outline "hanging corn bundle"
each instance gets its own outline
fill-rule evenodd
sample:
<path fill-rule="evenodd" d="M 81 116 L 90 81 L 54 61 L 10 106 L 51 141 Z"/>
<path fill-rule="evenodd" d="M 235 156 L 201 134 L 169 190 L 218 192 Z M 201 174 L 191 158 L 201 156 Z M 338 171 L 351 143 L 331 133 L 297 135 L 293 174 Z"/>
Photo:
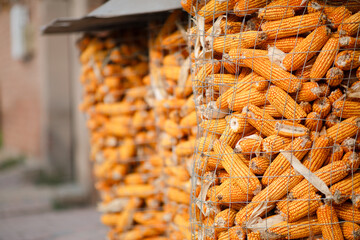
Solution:
<path fill-rule="evenodd" d="M 95 187 L 98 191 L 100 196 L 99 211 L 104 212 L 100 220 L 110 228 L 107 238 L 111 240 L 120 239 L 142 239 L 154 237 L 162 240 L 166 229 L 167 217 L 163 210 L 162 183 L 161 177 L 163 162 L 156 152 L 156 144 L 155 113 L 152 109 L 153 99 L 148 72 L 147 41 L 136 36 L 144 30 L 137 30 L 116 32 L 94 35 L 86 35 L 80 40 L 78 45 L 81 52 L 80 59 L 82 66 L 81 81 L 84 91 L 83 101 L 79 108 L 87 114 L 87 126 L 90 132 L 91 146 L 90 158 L 93 162 L 93 173 L 95 177 Z"/>
<path fill-rule="evenodd" d="M 360 48 L 359 44 L 360 4 L 356 1 L 280 0 L 267 1 L 231 0 L 182 0 L 183 8 L 191 15 L 189 40 L 193 50 L 190 56 L 193 63 L 193 87 L 197 113 L 200 119 L 196 149 L 192 189 L 192 235 L 196 239 L 359 239 L 360 210 L 360 170 L 359 142 L 360 112 L 359 90 L 360 86 Z"/>

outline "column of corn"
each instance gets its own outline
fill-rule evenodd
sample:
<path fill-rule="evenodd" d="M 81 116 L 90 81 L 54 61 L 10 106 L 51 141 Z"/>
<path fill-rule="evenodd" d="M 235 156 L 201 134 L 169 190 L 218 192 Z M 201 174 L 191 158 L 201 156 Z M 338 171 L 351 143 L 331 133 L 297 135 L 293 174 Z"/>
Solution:
<path fill-rule="evenodd" d="M 165 208 L 166 212 L 171 213 L 171 222 L 168 227 L 168 239 L 180 240 L 185 239 L 191 239 L 190 221 L 190 217 L 191 169 L 193 164 L 192 157 L 194 151 L 197 126 L 197 119 L 192 91 L 190 68 L 190 61 L 188 48 L 186 40 L 186 31 L 187 21 L 184 22 L 183 17 L 187 15 L 179 11 L 174 11 L 167 19 L 164 23 L 153 26 L 153 34 L 150 45 L 150 68 L 152 84 L 156 98 L 155 110 L 159 132 L 158 151 L 164 160 L 165 202 Z"/>
<path fill-rule="evenodd" d="M 283 0 L 181 0 L 184 9 L 191 16 L 189 36 L 193 50 L 190 55 L 194 68 L 193 87 L 197 113 L 202 120 L 197 141 L 193 180 L 192 229 L 194 238 L 211 240 L 222 239 L 360 239 L 360 173 L 359 169 L 360 87 L 360 4 L 355 1 Z"/>
<path fill-rule="evenodd" d="M 79 40 L 78 45 L 80 52 L 80 61 L 82 65 L 80 81 L 83 85 L 83 101 L 79 108 L 87 115 L 87 126 L 90 132 L 91 153 L 90 158 L 93 163 L 93 174 L 95 178 L 95 188 L 99 191 L 100 201 L 98 208 L 103 214 L 101 218 L 102 223 L 110 228 L 106 238 L 110 240 L 162 239 L 166 229 L 166 223 L 168 218 L 163 210 L 162 180 L 163 162 L 156 150 L 156 142 L 155 113 L 152 107 L 153 99 L 148 73 L 147 38 L 138 38 L 146 30 L 142 28 L 129 31 L 102 32 L 97 34 L 87 34 Z"/>

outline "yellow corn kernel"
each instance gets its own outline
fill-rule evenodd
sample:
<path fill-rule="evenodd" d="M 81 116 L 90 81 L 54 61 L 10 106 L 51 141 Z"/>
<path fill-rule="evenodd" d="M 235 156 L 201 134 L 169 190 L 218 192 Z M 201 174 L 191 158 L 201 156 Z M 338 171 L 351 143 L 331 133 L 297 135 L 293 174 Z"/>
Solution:
<path fill-rule="evenodd" d="M 325 239 L 337 239 L 341 240 L 344 239 L 343 236 L 339 222 L 337 215 L 334 208 L 332 206 L 328 205 L 321 205 L 317 210 L 317 216 L 319 224 L 321 224 L 321 228 L 322 234 Z"/>
<path fill-rule="evenodd" d="M 252 232 L 247 235 L 249 237 L 246 239 L 251 240 L 261 240 L 261 237 L 260 232 L 256 231 L 258 232 Z"/>
<path fill-rule="evenodd" d="M 284 155 L 280 153 L 271 163 L 267 170 L 265 172 L 262 179 L 262 183 L 265 185 L 268 185 L 276 181 L 276 179 L 283 176 L 291 167 L 291 166 L 290 162 L 286 159 Z M 284 148 L 284 152 L 287 152 L 292 154 L 297 158 L 300 160 L 307 154 L 311 146 L 311 141 L 307 138 L 301 137 L 299 137 L 295 139 L 289 145 Z"/>
<path fill-rule="evenodd" d="M 267 33 L 268 39 L 283 38 L 301 34 L 313 30 L 319 26 L 325 23 L 325 16 L 320 12 L 316 12 L 314 13 L 306 14 L 293 17 L 285 19 L 274 21 L 269 21 L 262 24 L 261 27 L 262 30 Z"/>
<path fill-rule="evenodd" d="M 293 71 L 298 69 L 303 66 L 306 61 L 312 58 L 324 45 L 328 40 L 330 36 L 331 31 L 327 27 L 323 26 L 318 28 L 317 28 L 310 34 L 299 44 L 288 54 L 285 57 L 283 61 L 283 66 L 289 71 Z M 324 75 L 327 72 L 325 71 Z M 316 72 L 314 69 L 314 73 Z"/>
<path fill-rule="evenodd" d="M 278 111 L 280 113 L 286 118 L 290 120 L 293 120 L 297 122 L 301 121 L 301 119 L 306 117 L 306 113 L 302 108 L 302 107 L 295 102 L 286 92 L 278 87 L 274 86 L 271 86 L 268 91 L 267 94 L 268 100 Z"/>
<path fill-rule="evenodd" d="M 360 51 L 349 50 L 345 50 L 345 51 L 340 52 L 337 56 L 335 60 L 335 66 L 341 69 L 342 70 L 350 70 L 354 68 L 356 68 L 360 66 Z"/>

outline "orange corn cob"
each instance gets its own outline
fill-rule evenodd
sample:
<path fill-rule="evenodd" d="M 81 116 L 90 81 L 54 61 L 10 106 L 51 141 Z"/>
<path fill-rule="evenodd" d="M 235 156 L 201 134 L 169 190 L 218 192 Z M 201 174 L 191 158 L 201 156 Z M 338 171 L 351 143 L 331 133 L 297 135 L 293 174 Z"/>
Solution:
<path fill-rule="evenodd" d="M 315 140 L 311 150 L 305 158 L 302 164 L 312 172 L 316 171 L 323 166 L 323 164 L 330 154 L 331 150 L 331 148 L 333 145 L 333 140 L 325 135 L 321 136 L 320 136 Z"/>
<path fill-rule="evenodd" d="M 219 139 L 223 142 L 230 146 L 232 148 L 234 148 L 236 144 L 240 139 L 241 138 L 241 134 L 233 131 L 230 125 L 227 125 L 224 131 L 220 137 Z"/>
<path fill-rule="evenodd" d="M 215 201 L 221 203 L 235 203 L 248 202 L 252 200 L 253 195 L 243 191 L 242 188 L 238 187 L 234 182 L 234 178 L 228 178 L 230 179 L 225 179 L 223 183 L 222 182 L 218 188 L 217 186 L 215 197 Z"/>
<path fill-rule="evenodd" d="M 297 45 L 301 43 L 304 39 L 303 37 L 286 37 L 288 38 L 275 39 L 271 39 L 264 42 L 259 45 L 262 49 L 268 49 L 269 45 L 271 47 L 275 47 L 286 53 L 288 53 L 292 51 Z"/>
<path fill-rule="evenodd" d="M 322 127 L 322 119 L 321 119 L 319 114 L 315 112 L 312 112 L 308 114 L 305 120 L 305 126 L 311 131 L 320 131 Z"/>
<path fill-rule="evenodd" d="M 230 146 L 227 145 L 218 140 L 214 144 L 214 149 L 217 154 L 221 154 L 222 158 L 222 164 L 227 172 L 231 175 L 230 176 L 236 177 L 234 182 L 238 185 L 243 189 L 244 189 L 251 194 L 257 193 L 261 190 L 261 186 L 260 182 L 257 178 L 249 169 L 245 164 L 243 160 L 241 160 L 245 158 L 240 154 L 235 154 Z"/>
<path fill-rule="evenodd" d="M 301 34 L 310 31 L 314 30 L 316 27 L 325 23 L 325 18 L 320 11 L 314 13 L 306 14 L 285 19 L 274 21 L 270 21 L 266 22 L 261 25 L 261 29 L 267 33 L 268 39 L 283 38 Z"/>
<path fill-rule="evenodd" d="M 304 110 L 308 115 L 312 110 L 312 105 L 308 102 L 300 102 L 299 104 Z"/>
<path fill-rule="evenodd" d="M 307 11 L 310 13 L 312 13 L 322 11 L 325 5 L 325 3 L 323 1 L 319 0 L 310 0 L 308 3 L 307 7 Z"/>
<path fill-rule="evenodd" d="M 314 172 L 316 176 L 317 176 L 328 186 L 337 182 L 346 177 L 349 171 L 349 167 L 348 166 L 345 162 L 341 161 L 337 161 L 329 164 L 321 168 L 315 172 Z M 304 179 L 290 191 L 289 196 L 290 198 L 294 199 L 298 199 L 312 191 L 317 191 L 317 189 L 305 179 Z"/>
<path fill-rule="evenodd" d="M 290 93 L 295 92 L 301 88 L 301 81 L 293 75 L 287 72 L 277 65 L 273 63 L 271 63 L 269 59 L 263 58 L 253 58 L 253 55 L 247 53 L 244 54 L 245 59 L 243 59 L 244 64 L 248 67 L 254 70 L 254 71 L 280 88 Z"/>
<path fill-rule="evenodd" d="M 252 104 L 247 105 L 249 106 L 243 108 L 243 113 L 245 113 L 247 118 L 247 122 L 248 122 L 262 134 L 268 136 L 269 136 L 275 133 L 274 131 L 275 127 L 275 119 L 270 116 L 270 115 L 266 113 L 261 109 Z"/>
<path fill-rule="evenodd" d="M 346 240 L 359 240 L 360 238 L 360 227 L 358 224 L 350 222 L 345 222 L 341 224 L 341 226 L 342 232 L 345 239 Z"/>
<path fill-rule="evenodd" d="M 181 4 L 183 9 L 190 14 L 193 15 L 195 14 L 194 9 L 198 8 L 197 4 L 197 0 L 181 0 Z"/>
<path fill-rule="evenodd" d="M 196 140 L 194 139 L 190 139 L 190 140 L 182 142 L 177 145 L 175 149 L 175 154 L 180 157 L 188 156 L 192 154 L 194 154 L 193 153 L 195 149 Z"/>
<path fill-rule="evenodd" d="M 266 231 L 266 235 L 277 237 L 274 239 L 280 239 L 284 238 L 293 239 L 297 239 L 304 238 L 312 236 L 319 234 L 321 234 L 321 227 L 318 222 L 316 217 L 304 217 L 304 218 L 295 222 L 291 223 L 284 221 L 273 225 L 268 229 Z"/>
<path fill-rule="evenodd" d="M 327 83 L 331 86 L 337 86 L 342 82 L 344 75 L 343 71 L 340 69 L 336 67 L 333 67 L 329 69 L 326 74 L 326 79 Z"/>
<path fill-rule="evenodd" d="M 299 199 L 287 203 L 285 202 L 282 206 L 278 205 L 280 211 L 280 215 L 284 217 L 289 223 L 294 222 L 304 217 L 309 216 L 316 212 L 316 211 L 320 205 L 321 196 L 316 194 L 314 193 L 316 192 L 312 192 L 309 194 L 309 198 Z"/>
<path fill-rule="evenodd" d="M 205 22 L 208 22 L 214 20 L 219 16 L 224 14 L 227 11 L 229 11 L 233 9 L 236 2 L 235 0 L 223 1 L 213 0 L 211 0 L 205 3 L 205 4 L 197 13 L 199 16 L 204 17 Z"/>
<path fill-rule="evenodd" d="M 260 106 L 265 104 L 266 102 L 266 91 L 259 91 L 254 88 L 252 88 L 252 89 L 244 91 L 241 92 L 235 95 L 234 98 L 230 95 L 227 101 L 229 108 L 233 111 L 240 111 L 246 106 L 250 104 L 252 104 L 256 106 Z"/>
<path fill-rule="evenodd" d="M 260 157 L 255 157 L 251 159 L 249 165 L 252 172 L 257 175 L 262 175 L 266 170 L 269 167 L 270 163 L 270 159 L 264 156 L 258 156 Z"/>
<path fill-rule="evenodd" d="M 357 223 L 358 225 L 360 222 L 360 211 L 359 209 L 354 207 L 351 203 L 347 202 L 344 203 L 340 205 L 334 205 L 335 210 L 338 217 L 339 218 L 346 221 L 353 222 Z"/>
<path fill-rule="evenodd" d="M 246 113 L 233 113 L 231 116 L 230 114 L 228 119 L 228 123 L 233 131 L 237 133 L 243 133 L 245 134 L 253 130 L 254 128 L 252 127 L 247 119 L 247 117 Z"/>
<path fill-rule="evenodd" d="M 289 7 L 274 7 L 269 4 L 267 7 L 259 9 L 258 17 L 263 19 L 265 20 L 272 21 L 281 19 L 285 19 L 291 17 L 292 17 L 295 15 L 295 11 Z"/>
<path fill-rule="evenodd" d="M 257 152 L 260 152 L 261 145 L 262 141 L 262 139 L 259 135 L 255 134 L 249 136 L 247 136 L 240 139 L 236 144 L 234 151 L 238 153 L 242 153 L 244 155 L 250 155 Z"/>
<path fill-rule="evenodd" d="M 337 161 L 340 161 L 342 159 L 343 155 L 344 152 L 342 147 L 338 144 L 334 144 L 332 148 L 331 154 L 329 158 L 328 157 L 326 161 L 325 159 L 324 165 L 323 163 L 324 166 L 329 164 L 330 163 Z"/>
<path fill-rule="evenodd" d="M 320 88 L 322 92 L 321 91 L 320 97 L 325 97 L 323 96 L 327 97 L 329 96 L 331 92 L 330 88 L 327 83 L 319 83 L 319 88 Z"/>
<path fill-rule="evenodd" d="M 266 105 L 260 108 L 266 112 L 264 113 L 266 113 L 275 118 L 283 117 L 282 116 L 282 114 L 277 111 L 275 107 L 269 104 L 270 105 Z"/>
<path fill-rule="evenodd" d="M 360 44 L 360 39 L 358 38 L 346 36 L 344 36 L 339 38 L 339 46 L 342 48 L 352 49 L 358 47 Z"/>
<path fill-rule="evenodd" d="M 332 66 L 339 48 L 339 38 L 330 38 L 326 43 L 319 54 L 311 70 L 310 77 L 311 79 L 316 80 L 323 77 L 327 72 L 330 67 Z"/>
<path fill-rule="evenodd" d="M 235 215 L 236 215 L 236 211 L 230 208 L 229 208 L 220 212 L 215 216 L 214 221 L 215 232 L 217 232 L 226 231 L 226 230 L 234 225 Z"/>
<path fill-rule="evenodd" d="M 247 235 L 248 236 L 247 239 L 250 240 L 261 240 L 261 237 L 260 232 L 252 232 Z"/>
<path fill-rule="evenodd" d="M 315 100 L 320 97 L 319 96 L 321 91 L 318 84 L 315 82 L 307 82 L 303 83 L 301 88 L 296 97 L 296 101 L 299 102 L 303 101 L 308 102 Z"/>
<path fill-rule="evenodd" d="M 271 135 L 264 139 L 263 142 L 263 149 L 266 153 L 270 154 L 274 154 L 278 153 L 281 149 L 283 149 L 290 144 L 291 140 L 291 138 L 283 137 L 276 134 L 275 135 Z"/>
<path fill-rule="evenodd" d="M 229 239 L 229 235 L 228 231 L 225 230 L 225 231 L 219 233 L 218 238 L 218 240 L 228 240 Z"/>
<path fill-rule="evenodd" d="M 235 75 L 229 74 L 215 74 L 211 76 L 213 83 L 213 84 L 211 87 L 216 91 L 222 91 L 222 92 L 226 90 L 230 87 L 236 84 L 238 80 Z"/>
<path fill-rule="evenodd" d="M 227 53 L 232 49 L 251 48 L 263 42 L 267 39 L 267 37 L 266 33 L 259 31 L 249 31 L 247 32 L 243 32 L 235 34 L 228 34 L 225 36 L 221 36 L 214 38 L 212 47 L 214 51 L 218 52 L 219 53 L 223 53 L 223 52 Z"/>
<path fill-rule="evenodd" d="M 352 36 L 357 34 L 359 30 L 360 18 L 360 13 L 358 12 L 345 19 L 342 19 L 342 21 L 338 28 L 338 30 L 339 34 L 343 35 Z"/>
<path fill-rule="evenodd" d="M 326 130 L 328 131 L 327 132 L 328 136 L 332 137 L 335 141 L 335 142 L 340 143 L 346 139 L 346 138 L 354 136 L 358 131 L 359 127 L 359 123 L 360 119 L 356 117 L 351 117 L 347 119 Z"/>
<path fill-rule="evenodd" d="M 228 231 L 229 235 L 229 240 L 246 240 L 246 233 L 242 228 L 238 226 L 233 226 L 235 227 L 231 227 Z"/>
<path fill-rule="evenodd" d="M 321 228 L 322 234 L 325 239 L 340 239 L 338 240 L 344 239 L 342 233 L 338 218 L 335 211 L 333 207 L 328 205 L 324 205 L 320 207 L 319 207 L 317 211 L 318 222 L 321 224 Z"/>
<path fill-rule="evenodd" d="M 353 190 L 351 200 L 354 207 L 359 208 L 360 208 L 360 187 L 357 187 L 357 188 Z"/>
<path fill-rule="evenodd" d="M 360 173 L 353 173 L 355 174 L 349 176 L 341 181 L 331 186 L 330 190 L 334 197 L 335 203 L 340 204 L 348 199 L 351 195 L 354 189 L 360 187 Z"/>
<path fill-rule="evenodd" d="M 348 118 L 358 116 L 360 115 L 359 113 L 360 109 L 360 102 L 347 100 L 342 100 L 340 101 L 335 101 L 333 104 L 333 114 L 339 117 L 344 118 Z"/>
<path fill-rule="evenodd" d="M 295 121 L 301 121 L 301 119 L 306 117 L 306 112 L 283 90 L 278 87 L 274 86 L 271 86 L 268 91 L 267 93 L 269 102 L 278 110 L 278 112 L 282 114 L 285 118 L 294 120 Z"/>
<path fill-rule="evenodd" d="M 193 82 L 193 87 L 198 93 L 202 92 L 206 82 L 205 81 L 206 77 L 211 74 L 218 73 L 220 69 L 221 65 L 222 64 L 218 61 L 213 62 L 215 63 L 207 63 L 201 67 L 201 68 L 197 73 Z"/>
<path fill-rule="evenodd" d="M 240 64 L 236 63 L 230 56 L 228 53 L 223 53 L 223 57 L 222 62 L 224 66 L 228 73 L 233 74 L 238 74 L 241 70 Z"/>
<path fill-rule="evenodd" d="M 320 115 L 321 118 L 325 118 L 330 112 L 331 108 L 331 104 L 329 99 L 325 97 L 321 97 L 321 98 L 316 100 L 313 104 L 313 106 L 312 110 Z"/>
<path fill-rule="evenodd" d="M 271 163 L 267 170 L 265 172 L 262 179 L 262 182 L 264 185 L 268 185 L 272 183 L 278 178 L 283 175 L 289 170 L 291 165 L 289 161 L 286 159 L 284 155 L 280 153 Z M 299 137 L 294 140 L 289 145 L 284 148 L 284 151 L 291 153 L 297 158 L 300 160 L 306 155 L 309 150 L 311 146 L 311 141 L 308 139 L 303 137 Z"/>
<path fill-rule="evenodd" d="M 214 141 L 219 137 L 215 135 L 209 135 L 197 139 L 195 145 L 197 147 L 197 151 L 200 152 L 205 152 L 210 151 L 212 150 Z M 233 141 L 235 141 L 234 145 L 236 142 L 236 140 Z M 227 134 L 226 136 L 228 136 Z"/>
<path fill-rule="evenodd" d="M 169 187 L 167 190 L 166 195 L 169 200 L 172 201 L 188 205 L 190 204 L 190 194 L 184 191 L 177 189 L 178 188 Z"/>
<path fill-rule="evenodd" d="M 241 17 L 244 16 L 251 14 L 255 12 L 260 8 L 264 7 L 268 1 L 264 0 L 251 1 L 247 0 L 239 0 L 236 4 L 234 8 L 234 11 L 236 15 Z"/>
<path fill-rule="evenodd" d="M 217 134 L 221 135 L 224 131 L 226 127 L 227 123 L 225 119 L 217 119 L 215 120 L 203 120 L 199 125 L 199 127 L 203 129 L 205 133 L 213 134 Z"/>
<path fill-rule="evenodd" d="M 280 120 L 282 121 L 277 121 L 275 124 L 275 133 L 276 133 L 281 136 L 286 137 L 299 137 L 308 136 L 310 132 L 308 128 L 307 129 L 304 125 L 294 122 L 290 121 L 286 121 Z"/>
<path fill-rule="evenodd" d="M 316 29 L 310 34 L 299 44 L 287 55 L 285 57 L 283 61 L 283 66 L 289 71 L 296 70 L 304 65 L 304 63 L 317 53 L 324 45 L 330 37 L 330 29 L 324 26 L 323 26 Z M 317 72 L 315 67 L 314 73 Z M 324 74 L 327 72 L 325 70 Z"/>
<path fill-rule="evenodd" d="M 295 174 L 294 170 L 290 170 L 283 174 L 283 176 L 276 178 L 270 185 L 265 188 L 258 194 L 253 198 L 251 202 L 238 212 L 235 219 L 236 224 L 242 226 L 246 226 L 247 222 L 253 214 L 254 210 L 257 210 L 256 215 L 261 217 L 262 216 L 273 207 L 275 206 L 275 201 L 279 200 L 285 196 L 289 190 L 290 190 L 304 178 L 302 176 Z M 261 211 L 259 208 L 261 205 Z"/>
<path fill-rule="evenodd" d="M 183 131 L 181 130 L 179 125 L 175 122 L 171 120 L 166 120 L 163 127 L 164 131 L 170 135 L 176 138 L 182 138 L 183 136 Z"/>
<path fill-rule="evenodd" d="M 360 163 L 360 158 L 358 153 L 351 151 L 353 152 L 348 152 L 344 154 L 343 159 L 342 157 L 341 161 L 346 163 L 351 169 L 355 169 L 355 170 L 359 167 Z"/>
<path fill-rule="evenodd" d="M 116 190 L 118 198 L 119 197 L 147 197 L 155 193 L 156 191 L 154 186 L 150 184 L 141 184 L 139 185 L 128 185 L 118 186 Z"/>
<path fill-rule="evenodd" d="M 332 113 L 331 113 L 326 117 L 325 121 L 325 125 L 328 129 L 329 128 L 340 122 L 340 118 L 335 115 Z"/>
<path fill-rule="evenodd" d="M 336 90 L 332 91 L 330 95 L 329 94 L 328 98 L 330 101 L 332 105 L 336 100 L 337 100 L 343 96 L 343 95 L 342 91 L 338 88 Z"/>
<path fill-rule="evenodd" d="M 339 27 L 343 22 L 351 16 L 351 12 L 344 6 L 339 6 L 341 7 L 327 7 L 325 8 L 330 8 L 330 10 L 325 10 L 325 12 L 327 15 L 327 19 L 329 20 L 331 24 L 330 26 L 335 29 Z M 329 13 L 327 13 L 326 12 L 327 11 L 329 11 Z"/>
<path fill-rule="evenodd" d="M 264 50 L 256 49 L 248 49 L 232 48 L 229 52 L 229 59 L 230 61 L 238 66 L 245 66 L 243 59 L 248 58 L 267 58 L 268 51 Z"/>
<path fill-rule="evenodd" d="M 335 60 L 335 66 L 341 69 L 342 70 L 350 70 L 354 68 L 356 68 L 360 66 L 360 51 L 346 50 L 341 52 L 337 55 L 337 56 Z"/>

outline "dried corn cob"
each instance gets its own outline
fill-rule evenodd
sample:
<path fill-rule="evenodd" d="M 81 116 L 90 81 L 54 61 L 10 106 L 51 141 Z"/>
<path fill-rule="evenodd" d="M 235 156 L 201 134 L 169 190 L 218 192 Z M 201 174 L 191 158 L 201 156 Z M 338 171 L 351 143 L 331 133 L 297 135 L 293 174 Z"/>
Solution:
<path fill-rule="evenodd" d="M 340 239 L 338 240 L 344 239 L 343 236 L 339 222 L 337 215 L 333 207 L 328 205 L 321 205 L 317 210 L 317 214 L 318 222 L 323 225 L 321 225 L 321 230 L 322 234 L 325 239 Z"/>

